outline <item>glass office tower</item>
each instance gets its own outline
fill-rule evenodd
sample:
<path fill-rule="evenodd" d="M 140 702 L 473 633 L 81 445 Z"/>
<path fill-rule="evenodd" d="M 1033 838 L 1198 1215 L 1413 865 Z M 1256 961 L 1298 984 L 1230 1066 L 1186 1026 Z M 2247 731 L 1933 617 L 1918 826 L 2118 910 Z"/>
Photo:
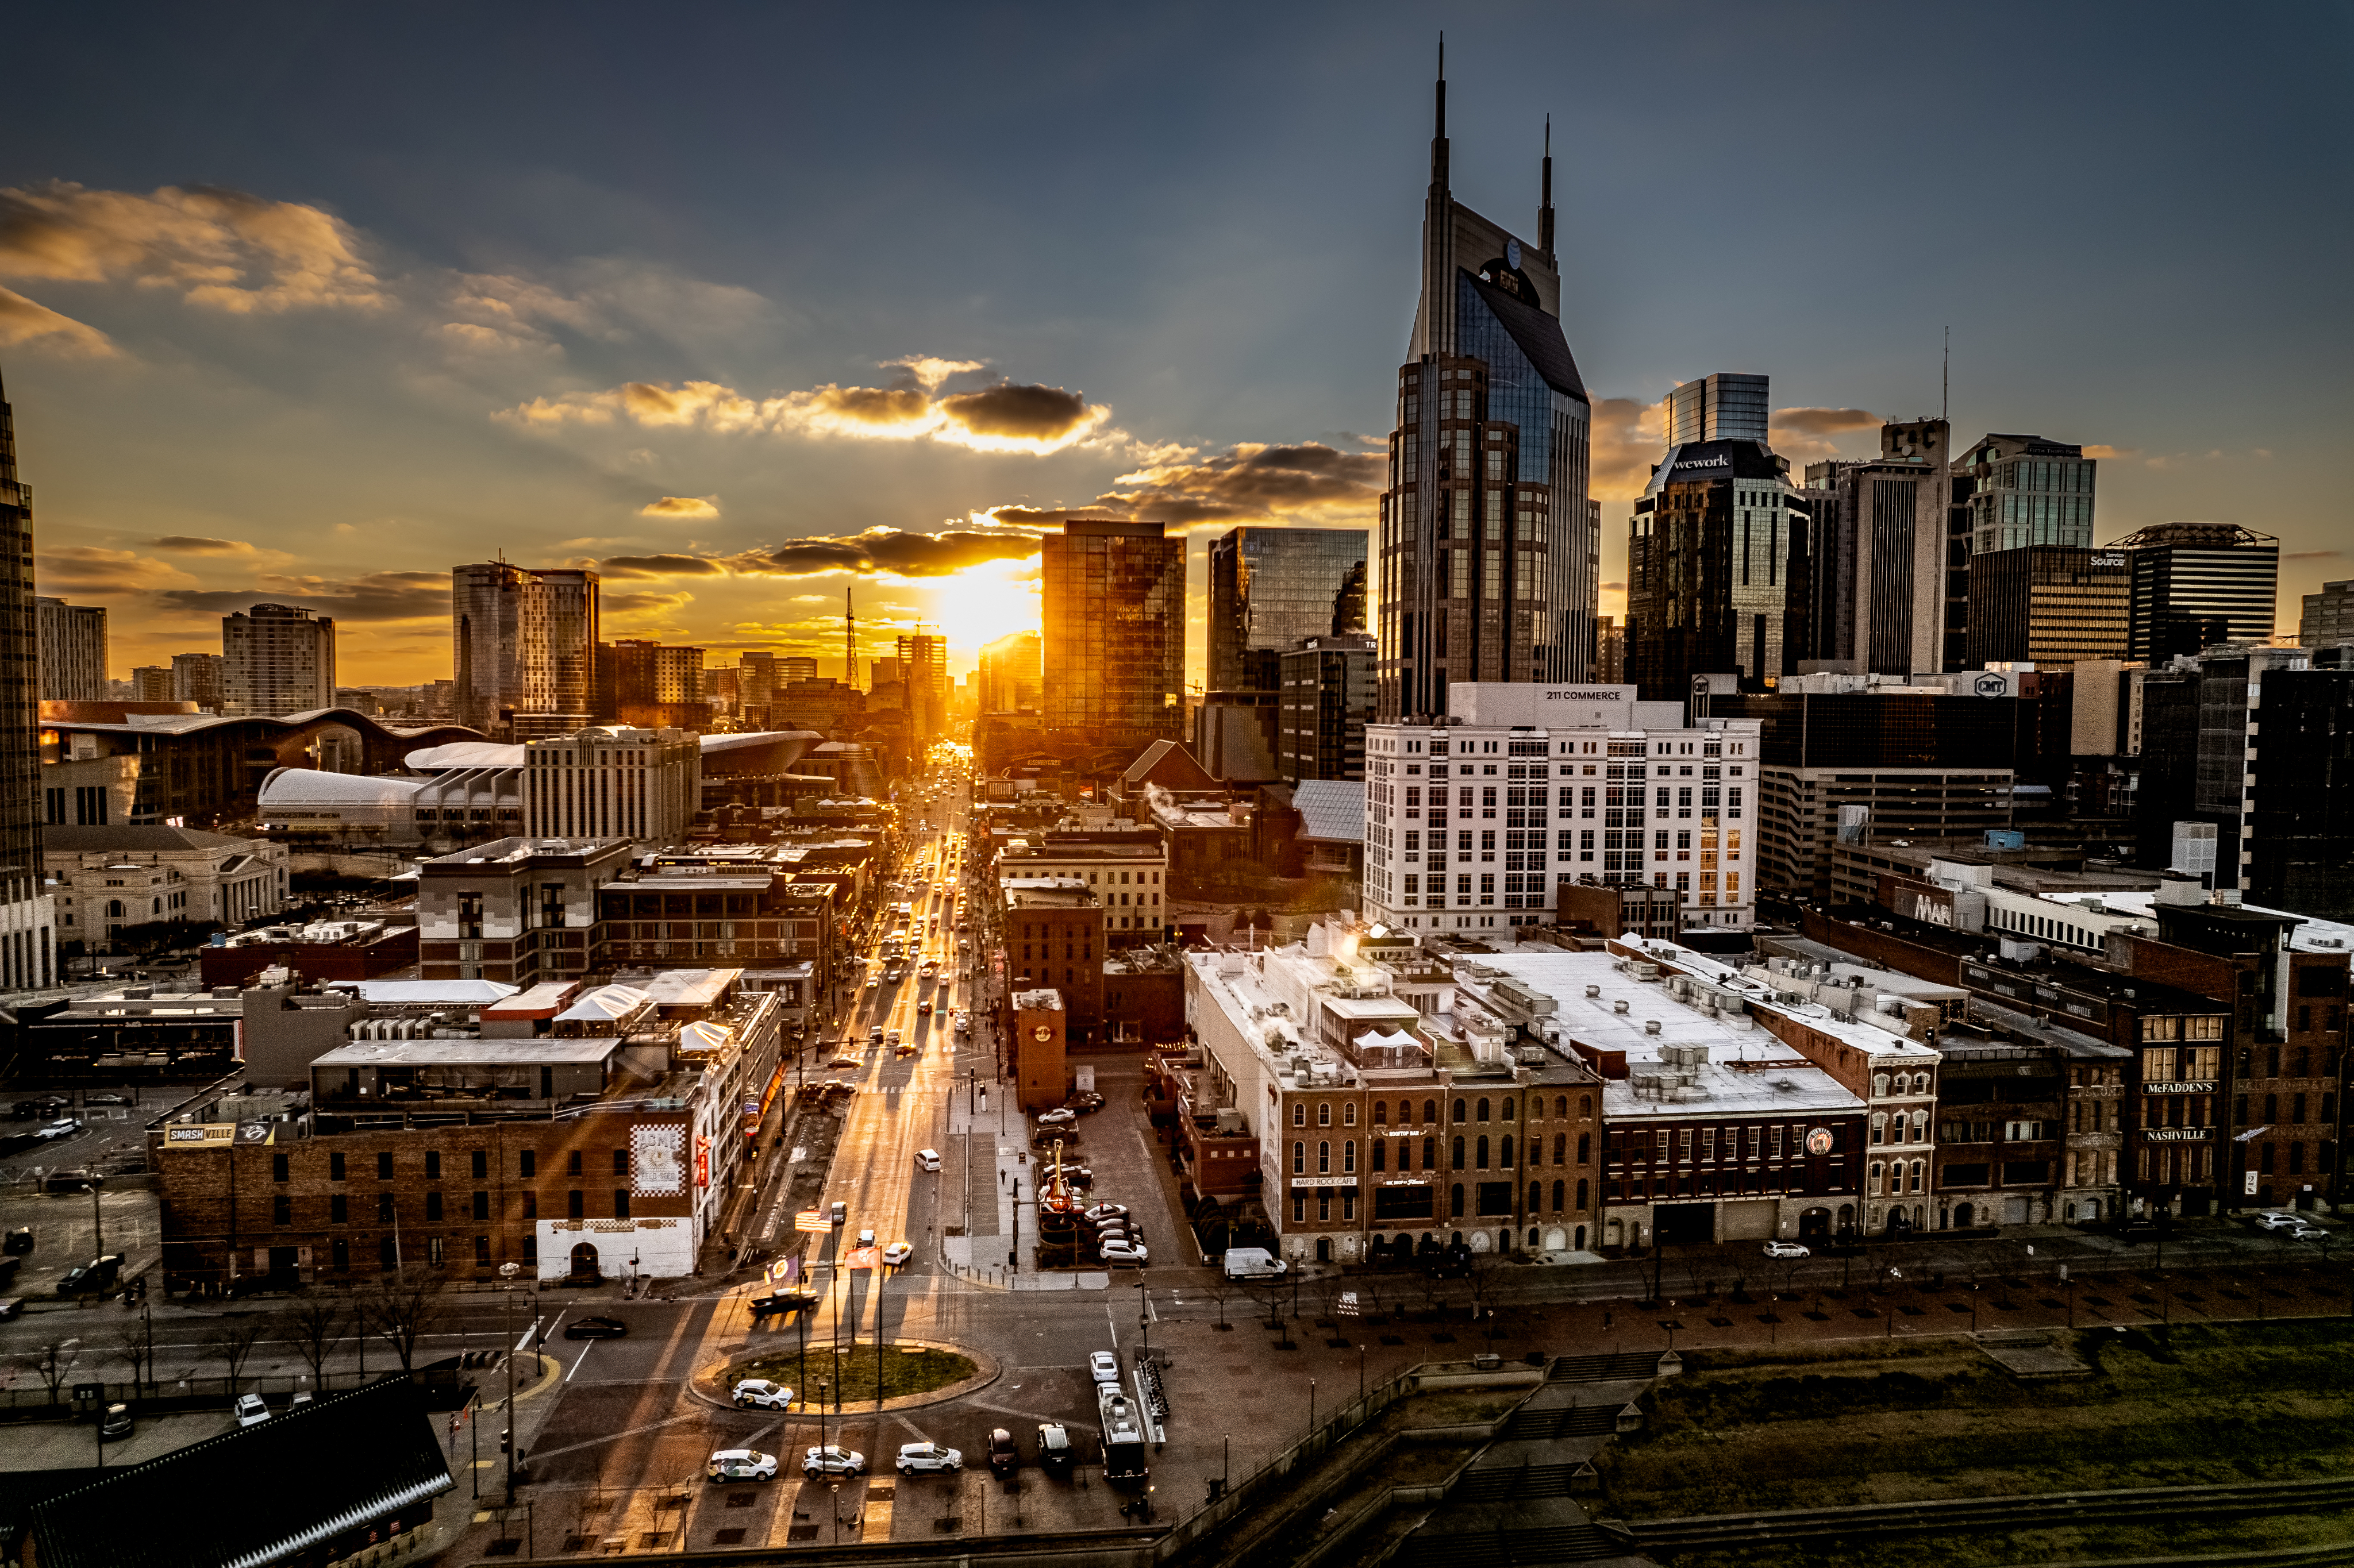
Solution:
<path fill-rule="evenodd" d="M 1367 535 L 1363 530 L 1238 527 L 1211 542 L 1209 553 L 1208 690 L 1272 690 L 1278 684 L 1278 660 L 1305 640 L 1365 630 Z"/>
<path fill-rule="evenodd" d="M 0 989 L 20 990 L 50 985 L 54 979 L 54 898 L 43 893 L 39 841 L 40 753 L 37 726 L 38 641 L 33 576 L 32 493 L 17 480 L 12 408 L 0 387 Z"/>
<path fill-rule="evenodd" d="M 1044 715 L 1049 727 L 1095 730 L 1099 744 L 1118 745 L 1180 736 L 1183 719 L 1183 664 L 1187 609 L 1183 537 L 1166 537 L 1162 524 L 1073 520 L 1041 541 Z"/>
<path fill-rule="evenodd" d="M 1559 321 L 1560 286 L 1554 256 L 1550 156 L 1544 158 L 1537 242 L 1532 247 L 1451 198 L 1442 79 L 1423 230 L 1422 289 L 1406 365 L 1402 366 L 1378 548 L 1378 712 L 1384 720 L 1445 715 L 1452 682 L 1579 682 L 1591 678 L 1597 594 L 1598 517 L 1587 500 L 1591 405 Z"/>

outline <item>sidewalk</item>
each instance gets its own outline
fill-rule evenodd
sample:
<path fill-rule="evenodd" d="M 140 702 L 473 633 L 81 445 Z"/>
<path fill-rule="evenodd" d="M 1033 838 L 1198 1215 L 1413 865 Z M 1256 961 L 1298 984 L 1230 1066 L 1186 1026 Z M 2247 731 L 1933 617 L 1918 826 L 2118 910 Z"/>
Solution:
<path fill-rule="evenodd" d="M 956 1276 L 975 1284 L 1017 1290 L 1108 1289 L 1110 1275 L 1101 1270 L 1039 1270 L 1033 1245 L 1038 1233 L 1034 1194 L 1042 1168 L 1024 1140 L 1025 1119 L 1013 1106 L 1010 1086 L 981 1084 L 977 1091 L 951 1097 L 948 1136 L 955 1149 L 943 1151 L 944 1164 L 960 1158 L 970 1186 L 962 1221 L 968 1234 L 943 1239 L 943 1257 Z"/>

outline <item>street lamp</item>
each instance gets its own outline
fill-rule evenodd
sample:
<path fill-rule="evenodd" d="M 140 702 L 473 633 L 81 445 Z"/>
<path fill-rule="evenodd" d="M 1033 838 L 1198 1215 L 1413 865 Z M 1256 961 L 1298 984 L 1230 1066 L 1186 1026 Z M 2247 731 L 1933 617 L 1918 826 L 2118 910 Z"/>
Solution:
<path fill-rule="evenodd" d="M 507 1385 L 504 1413 L 506 1419 L 505 1440 L 503 1444 L 505 1464 L 505 1506 L 511 1509 L 514 1499 L 515 1451 L 519 1434 L 515 1430 L 514 1344 L 512 1328 L 512 1310 L 513 1283 L 520 1269 L 518 1263 L 509 1261 L 501 1266 L 499 1272 L 502 1278 L 503 1331 L 508 1348 L 504 1356 Z"/>

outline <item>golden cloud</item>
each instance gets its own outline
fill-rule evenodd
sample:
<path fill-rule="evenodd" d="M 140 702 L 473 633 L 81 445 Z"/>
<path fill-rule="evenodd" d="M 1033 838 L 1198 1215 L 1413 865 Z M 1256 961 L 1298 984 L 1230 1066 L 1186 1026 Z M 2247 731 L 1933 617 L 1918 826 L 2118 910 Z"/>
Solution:
<path fill-rule="evenodd" d="M 2099 443 L 2087 443 L 2082 448 L 2083 455 L 2089 459 L 2121 459 L 2137 453 L 2138 449 Z"/>
<path fill-rule="evenodd" d="M 341 220 L 313 206 L 269 200 L 222 187 L 162 187 L 150 194 L 91 190 L 72 183 L 54 182 L 37 186 L 0 188 L 0 276 L 81 282 L 130 281 L 142 286 L 176 291 L 191 304 L 239 315 L 319 307 L 376 309 L 390 303 L 389 296 Z"/>
<path fill-rule="evenodd" d="M 668 518 L 716 518 L 720 514 L 714 497 L 688 497 L 664 496 L 640 508 L 640 515 Z"/>
<path fill-rule="evenodd" d="M 975 520 L 997 526 L 1042 529 L 1058 526 L 1067 519 L 1088 517 L 1161 522 L 1183 528 L 1233 525 L 1253 522 L 1364 525 L 1373 521 L 1385 476 L 1386 452 L 1346 452 L 1317 441 L 1283 445 L 1245 443 L 1209 459 L 1195 460 L 1190 448 L 1161 448 L 1152 461 L 1113 481 L 1118 487 L 1081 505 L 1055 508 L 1006 503 L 975 514 Z"/>
<path fill-rule="evenodd" d="M 923 358 L 893 362 L 902 373 L 894 385 L 879 387 L 832 385 L 758 398 L 716 382 L 690 381 L 677 386 L 636 381 L 601 391 L 538 397 L 493 417 L 527 429 L 553 429 L 570 424 L 606 425 L 621 418 L 649 428 L 696 428 L 718 433 L 791 433 L 881 440 L 929 440 L 986 451 L 1055 452 L 1102 433 L 1112 411 L 1065 388 L 1012 382 L 942 396 L 938 389 L 949 377 L 981 368 L 977 363 Z"/>
<path fill-rule="evenodd" d="M 0 348 L 35 342 L 71 355 L 89 357 L 110 357 L 117 352 L 105 334 L 5 288 L 0 288 Z"/>
<path fill-rule="evenodd" d="M 40 593 L 119 593 L 173 588 L 184 585 L 194 585 L 196 579 L 175 566 L 126 550 L 81 546 L 56 546 L 39 552 L 35 578 Z"/>
<path fill-rule="evenodd" d="M 1589 495 L 1596 500 L 1628 502 L 1638 497 L 1649 482 L 1651 466 L 1661 455 L 1663 437 L 1659 405 L 1621 397 L 1605 397 L 1592 404 L 1589 481 Z"/>
<path fill-rule="evenodd" d="M 224 614 L 242 610 L 258 600 L 294 603 L 341 621 L 364 622 L 421 620 L 447 618 L 449 611 L 450 578 L 447 572 L 385 571 L 346 579 L 264 573 L 256 577 L 254 588 L 220 590 L 172 588 L 158 596 L 166 609 L 194 613 Z"/>
<path fill-rule="evenodd" d="M 1820 438 L 1858 430 L 1876 429 L 1885 422 L 1881 416 L 1862 409 L 1797 407 L 1778 410 L 1772 416 L 1771 428 L 1776 434 L 1787 430 L 1800 436 Z"/>
<path fill-rule="evenodd" d="M 1031 532 L 977 529 L 925 534 L 878 527 L 855 535 L 806 537 L 726 556 L 684 553 L 609 556 L 593 564 L 603 576 L 615 578 L 670 578 L 697 577 L 809 577 L 844 573 L 860 576 L 923 578 L 945 577 L 987 562 L 1034 557 L 1038 552 L 1038 536 Z"/>
<path fill-rule="evenodd" d="M 250 543 L 202 536 L 167 535 L 147 541 L 148 547 L 191 555 L 244 556 L 258 556 L 263 552 Z"/>

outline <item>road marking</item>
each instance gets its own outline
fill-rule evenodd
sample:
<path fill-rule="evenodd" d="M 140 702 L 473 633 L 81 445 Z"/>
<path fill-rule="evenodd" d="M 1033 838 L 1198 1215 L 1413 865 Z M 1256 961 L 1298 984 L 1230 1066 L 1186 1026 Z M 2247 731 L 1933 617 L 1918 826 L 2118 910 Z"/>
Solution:
<path fill-rule="evenodd" d="M 534 1450 L 531 1457 L 535 1463 L 612 1442 L 626 1437 L 700 1418 L 707 1412 L 690 1412 L 555 1449 Z"/>
<path fill-rule="evenodd" d="M 524 1333 L 514 1345 L 513 1353 L 521 1354 L 531 1347 L 535 1335 L 538 1332 L 539 1327 L 544 1319 L 535 1318 L 533 1323 Z"/>
<path fill-rule="evenodd" d="M 568 1385 L 585 1361 L 587 1355 L 593 1348 L 595 1341 L 588 1341 L 584 1344 L 584 1349 L 566 1375 L 564 1382 Z"/>

